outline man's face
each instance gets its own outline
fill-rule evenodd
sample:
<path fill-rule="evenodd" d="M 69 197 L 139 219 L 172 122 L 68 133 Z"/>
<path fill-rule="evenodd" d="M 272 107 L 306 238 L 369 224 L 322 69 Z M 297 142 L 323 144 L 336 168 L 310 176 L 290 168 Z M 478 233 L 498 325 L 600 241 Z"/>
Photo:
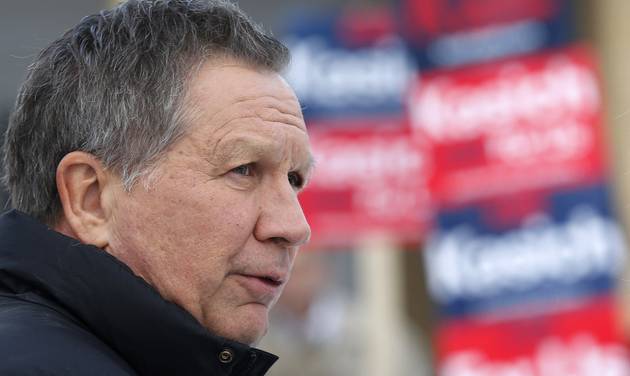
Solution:
<path fill-rule="evenodd" d="M 234 61 L 222 63 L 207 63 L 192 80 L 187 96 L 189 126 L 187 134 L 171 146 L 150 177 L 149 190 L 138 183 L 130 193 L 118 192 L 113 211 L 112 237 L 107 250 L 122 260 L 157 289 L 163 297 L 182 306 L 213 333 L 251 345 L 266 333 L 269 309 L 277 300 L 289 276 L 298 247 L 309 239 L 310 231 L 296 196 L 310 173 L 312 159 L 306 130 L 298 102 L 293 92 L 277 74 L 253 70 Z"/>

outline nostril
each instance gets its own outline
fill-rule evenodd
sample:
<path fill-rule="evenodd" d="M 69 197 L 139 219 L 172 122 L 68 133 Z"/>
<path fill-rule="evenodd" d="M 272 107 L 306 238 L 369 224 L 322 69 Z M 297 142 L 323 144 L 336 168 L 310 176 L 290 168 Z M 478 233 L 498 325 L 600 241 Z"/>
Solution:
<path fill-rule="evenodd" d="M 272 237 L 270 240 L 275 243 L 279 245 L 285 245 L 290 243 L 290 241 L 283 237 Z"/>

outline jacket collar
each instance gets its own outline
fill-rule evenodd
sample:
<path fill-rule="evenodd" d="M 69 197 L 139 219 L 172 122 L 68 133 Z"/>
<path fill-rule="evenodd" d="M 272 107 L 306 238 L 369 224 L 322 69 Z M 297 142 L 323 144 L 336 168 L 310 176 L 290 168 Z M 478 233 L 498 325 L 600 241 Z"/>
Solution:
<path fill-rule="evenodd" d="M 49 296 L 84 324 L 87 328 L 120 354 L 138 373 L 150 375 L 252 375 L 263 374 L 277 360 L 276 356 L 248 346 L 213 335 L 204 328 L 187 312 L 178 306 L 163 299 L 155 290 L 120 261 L 101 249 L 81 243 L 75 239 L 67 237 L 47 227 L 29 216 L 14 210 L 0 217 L 0 275 L 4 272 L 13 275 Z"/>

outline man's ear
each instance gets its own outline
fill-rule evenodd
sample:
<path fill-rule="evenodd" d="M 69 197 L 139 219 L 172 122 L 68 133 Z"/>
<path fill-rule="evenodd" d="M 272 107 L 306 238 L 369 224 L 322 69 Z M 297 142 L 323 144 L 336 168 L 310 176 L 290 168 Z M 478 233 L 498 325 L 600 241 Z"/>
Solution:
<path fill-rule="evenodd" d="M 57 229 L 66 234 L 76 238 L 86 244 L 91 244 L 104 249 L 109 243 L 109 231 L 113 201 L 112 191 L 119 182 L 110 172 L 106 170 L 98 159 L 89 153 L 76 151 L 65 155 L 58 165 L 56 173 L 56 183 L 64 215 L 59 221 Z"/>

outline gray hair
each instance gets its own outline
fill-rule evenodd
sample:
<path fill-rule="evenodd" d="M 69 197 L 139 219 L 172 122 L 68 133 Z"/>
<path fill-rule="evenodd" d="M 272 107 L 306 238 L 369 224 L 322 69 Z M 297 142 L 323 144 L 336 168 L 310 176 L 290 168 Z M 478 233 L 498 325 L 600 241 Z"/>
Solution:
<path fill-rule="evenodd" d="M 13 207 L 49 224 L 55 223 L 62 211 L 55 179 L 57 165 L 66 154 L 73 151 L 85 151 L 97 157 L 105 167 L 119 174 L 127 190 L 163 155 L 165 149 L 185 132 L 183 100 L 187 83 L 197 67 L 210 58 L 234 58 L 255 68 L 281 72 L 289 62 L 289 53 L 286 47 L 266 33 L 233 4 L 219 0 L 131 0 L 115 8 L 87 17 L 41 52 L 29 69 L 27 77 L 19 92 L 6 134 L 4 149 L 4 183 L 8 189 Z"/>

